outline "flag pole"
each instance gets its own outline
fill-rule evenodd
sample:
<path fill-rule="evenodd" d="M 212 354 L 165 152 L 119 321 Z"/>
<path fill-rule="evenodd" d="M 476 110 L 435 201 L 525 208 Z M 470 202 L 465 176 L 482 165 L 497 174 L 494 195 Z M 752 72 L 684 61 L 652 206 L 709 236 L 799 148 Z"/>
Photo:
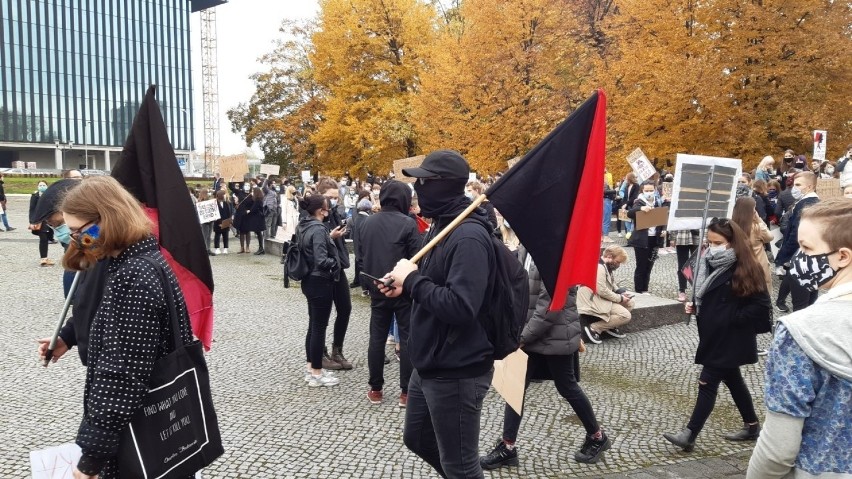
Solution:
<path fill-rule="evenodd" d="M 80 271 L 76 272 L 71 285 L 67 294 L 63 308 L 59 318 L 57 326 L 48 347 L 43 364 L 44 367 L 47 367 L 53 355 L 58 339 L 59 334 L 64 323 L 81 275 Z"/>
<path fill-rule="evenodd" d="M 482 203 L 487 199 L 486 195 L 481 194 L 471 202 L 472 203 L 430 241 L 417 252 L 410 260 L 412 263 L 416 263 L 421 259 L 450 233 L 462 222 Z"/>
<path fill-rule="evenodd" d="M 703 246 L 706 233 L 706 226 L 713 181 L 714 181 L 716 165 L 711 165 L 710 175 L 707 182 L 705 202 L 699 238 L 699 243 L 696 258 L 696 266 L 693 284 L 692 298 L 693 310 L 694 312 L 688 316 L 685 322 L 688 326 L 692 320 L 695 319 L 697 310 L 695 305 L 697 284 L 695 280 L 697 281 L 702 262 L 701 251 Z"/>

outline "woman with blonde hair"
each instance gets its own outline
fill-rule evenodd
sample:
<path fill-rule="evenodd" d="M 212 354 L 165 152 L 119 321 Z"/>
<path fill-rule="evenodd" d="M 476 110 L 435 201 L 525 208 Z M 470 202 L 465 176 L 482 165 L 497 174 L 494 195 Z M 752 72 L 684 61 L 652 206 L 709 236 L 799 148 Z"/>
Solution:
<path fill-rule="evenodd" d="M 762 180 L 767 182 L 773 179 L 775 172 L 774 170 L 775 166 L 775 159 L 771 156 L 765 156 L 761 161 L 757 167 L 755 171 L 754 178 L 757 180 Z"/>
<path fill-rule="evenodd" d="M 95 176 L 84 180 L 76 188 L 69 190 L 60 207 L 72 238 L 63 260 L 65 268 L 77 271 L 87 270 L 103 259 L 110 258 L 103 296 L 89 328 L 89 344 L 84 396 L 84 415 L 76 440 L 81 449 L 81 456 L 74 473 L 76 478 L 95 478 L 108 479 L 118 477 L 117 449 L 121 435 L 147 393 L 147 387 L 155 362 L 174 351 L 176 335 L 185 344 L 191 343 L 193 338 L 183 296 L 176 277 L 160 252 L 158 242 L 152 234 L 153 225 L 136 199 L 110 176 Z M 166 295 L 172 295 L 178 316 L 179 331 L 174 332 Z"/>

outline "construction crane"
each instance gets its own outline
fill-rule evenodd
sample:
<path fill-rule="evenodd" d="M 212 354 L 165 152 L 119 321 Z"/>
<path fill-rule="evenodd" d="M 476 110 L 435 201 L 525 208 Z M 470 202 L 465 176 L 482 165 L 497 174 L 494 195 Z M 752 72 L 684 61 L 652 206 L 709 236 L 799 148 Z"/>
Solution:
<path fill-rule="evenodd" d="M 219 105 L 218 82 L 217 51 L 216 8 L 212 7 L 200 11 L 201 21 L 202 88 L 203 118 L 205 147 L 204 154 L 204 175 L 207 176 L 209 172 L 217 171 L 220 151 L 219 134 Z"/>

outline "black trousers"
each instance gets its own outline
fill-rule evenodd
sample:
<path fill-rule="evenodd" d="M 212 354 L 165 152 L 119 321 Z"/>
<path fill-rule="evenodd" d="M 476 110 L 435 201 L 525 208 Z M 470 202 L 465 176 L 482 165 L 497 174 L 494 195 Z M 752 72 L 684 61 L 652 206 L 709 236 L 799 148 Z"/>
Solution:
<path fill-rule="evenodd" d="M 220 239 L 221 237 L 223 247 L 227 249 L 228 247 L 229 230 L 222 230 L 217 224 L 214 228 L 214 248 L 220 248 Z"/>
<path fill-rule="evenodd" d="M 676 249 L 678 265 L 677 275 L 678 275 L 679 292 L 685 292 L 687 288 L 687 280 L 681 271 L 690 257 L 697 247 L 696 245 L 677 245 Z"/>
<path fill-rule="evenodd" d="M 692 415 L 687 426 L 693 433 L 699 434 L 714 408 L 720 382 L 723 382 L 727 386 L 744 423 L 754 423 L 758 421 L 751 395 L 744 381 L 739 368 L 716 368 L 708 366 L 704 366 L 700 374 L 698 395 Z"/>
<path fill-rule="evenodd" d="M 578 383 L 575 374 L 575 366 L 580 367 L 575 354 L 552 356 L 533 353 L 528 353 L 528 365 L 525 383 L 524 399 L 531 380 L 531 371 L 545 367 L 549 370 L 558 393 L 567 400 L 586 430 L 587 435 L 593 435 L 600 429 L 590 401 Z M 510 406 L 506 404 L 504 414 L 503 439 L 512 442 L 516 440 L 522 417 Z"/>
<path fill-rule="evenodd" d="M 799 311 L 813 305 L 818 297 L 818 291 L 812 291 L 801 285 L 788 271 L 782 283 L 786 283 L 792 298 L 793 307 L 793 311 Z"/>
<path fill-rule="evenodd" d="M 384 352 L 389 329 L 395 316 L 397 321 L 399 333 L 400 357 L 400 372 L 399 385 L 402 392 L 407 393 L 412 371 L 408 348 L 411 307 L 410 301 L 400 298 L 372 298 L 371 305 L 370 332 L 368 354 L 369 384 L 372 390 L 379 391 L 383 389 L 384 381 Z"/>
<path fill-rule="evenodd" d="M 634 273 L 634 290 L 638 293 L 643 293 L 648 291 L 650 279 L 651 271 L 653 264 L 651 260 L 652 248 L 648 248 L 634 247 L 634 250 L 637 264 Z"/>
<path fill-rule="evenodd" d="M 48 250 L 49 242 L 53 240 L 53 235 L 51 229 L 45 226 L 43 226 L 41 230 L 38 231 L 39 243 L 39 250 L 40 258 L 43 259 L 47 258 L 48 254 Z"/>
<path fill-rule="evenodd" d="M 301 282 L 301 289 L 308 302 L 309 326 L 306 336 L 305 346 L 307 359 L 313 369 L 321 369 L 325 342 L 325 336 L 332 308 L 334 284 L 333 280 L 314 276 L 309 276 Z"/>
<path fill-rule="evenodd" d="M 333 282 L 333 302 L 336 312 L 336 316 L 333 331 L 333 346 L 342 348 L 350 319 L 352 306 L 351 301 L 350 290 L 347 278 L 343 271 L 341 271 L 338 280 Z"/>
<path fill-rule="evenodd" d="M 403 441 L 406 447 L 423 459 L 444 478 L 484 478 L 479 459 L 479 441 L 481 410 L 483 401 L 490 387 L 493 373 L 492 369 L 483 375 L 472 378 L 421 378 L 416 370 L 412 373 L 406 410 Z"/>

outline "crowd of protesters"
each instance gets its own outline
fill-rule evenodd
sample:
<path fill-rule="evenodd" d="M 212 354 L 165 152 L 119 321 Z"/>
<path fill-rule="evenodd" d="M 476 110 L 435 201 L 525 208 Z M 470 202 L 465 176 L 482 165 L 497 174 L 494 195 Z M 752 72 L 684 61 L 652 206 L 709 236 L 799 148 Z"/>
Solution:
<path fill-rule="evenodd" d="M 594 464 L 612 444 L 595 413 L 592 398 L 580 386 L 580 355 L 587 341 L 600 345 L 603 334 L 623 339 L 621 328 L 630 322 L 636 294 L 648 294 L 654 263 L 660 254 L 678 254 L 678 299 L 696 320 L 698 336 L 695 363 L 701 365 L 694 408 L 683 430 L 664 434 L 664 438 L 687 453 L 695 448 L 700 432 L 713 411 L 720 383 L 726 383 L 744 426 L 723 438 L 732 441 L 758 441 L 747 472 L 750 478 L 829 473 L 838 478 L 852 476 L 852 461 L 847 452 L 852 445 L 852 371 L 847 360 L 852 352 L 852 170 L 852 148 L 837 162 L 810 162 L 788 150 L 779 165 L 769 156 L 739 178 L 733 218 L 712 218 L 701 246 L 699 231 L 667 231 L 665 227 L 633 228 L 637 214 L 668 204 L 663 184 L 674 179 L 667 170 L 640 184 L 632 172 L 616 185 L 607 172 L 596 289 L 573 287 L 562 310 L 548 312 L 550 298 L 533 261 L 505 218 L 487 201 L 471 215 L 478 221 L 464 222 L 418 264 L 408 261 L 421 245 L 443 230 L 486 186 L 469 178 L 470 167 L 459 153 L 442 149 L 428 155 L 421 166 L 403 171 L 414 183 L 369 176 L 367 181 L 324 177 L 299 186 L 271 177 L 215 179 L 212 186 L 189 188 L 193 201 L 215 201 L 220 218 L 200 225 L 209 255 L 228 254 L 229 235 L 240 239 L 240 253 L 250 253 L 253 236 L 259 243 L 254 254 L 263 255 L 266 238 L 284 242 L 284 251 L 298 244 L 310 271 L 299 285 L 308 305 L 304 379 L 309 387 L 336 386 L 342 380 L 336 371 L 354 368 L 342 352 L 352 310 L 351 289 L 362 290 L 371 302 L 367 400 L 376 406 L 384 401 L 385 338 L 396 330 L 400 365 L 398 406 L 405 409 L 403 443 L 444 477 L 483 477 L 482 470 L 519 464 L 518 431 L 523 414 L 506 405 L 501 438 L 487 455 L 479 456 L 480 414 L 494 371 L 494 350 L 480 321 L 487 310 L 486 291 L 494 281 L 495 259 L 489 237 L 498 236 L 529 274 L 530 297 L 520 347 L 530 356 L 524 385 L 536 380 L 554 380 L 557 392 L 571 404 L 586 432 L 575 461 Z M 60 203 L 48 184 L 41 181 L 31 199 L 29 222 L 45 251 L 53 235 L 64 245 L 71 245 L 64 262 L 75 271 L 98 268 L 99 220 L 105 236 L 118 236 L 116 215 L 87 200 L 82 189 Z M 91 297 L 76 326 L 92 326 L 92 346 L 87 350 L 89 331 L 65 331 L 60 356 L 73 345 L 79 345 L 82 359 L 97 368 L 106 333 L 96 327 L 110 307 Z M 758 362 L 757 335 L 774 330 L 774 338 L 766 362 L 766 419 L 763 428 L 739 367 Z M 156 255 L 149 229 L 141 227 L 116 248 L 109 275 L 118 274 L 123 261 L 138 254 Z M 114 459 L 91 455 L 100 444 L 83 442 L 84 468 L 95 473 L 112 469 Z M 816 192 L 818 181 L 839 177 L 842 197 L 821 201 Z M 632 291 L 618 284 L 613 272 L 630 259 L 636 261 Z M 91 183 L 119 199 L 135 219 L 142 212 L 108 181 Z M 614 245 L 609 230 L 613 214 L 617 214 L 616 233 L 627 238 L 626 247 Z M 354 279 L 350 283 L 345 272 L 351 265 L 345 238 L 354 241 Z M 776 255 L 766 254 L 775 227 L 782 231 Z M 773 322 L 773 301 L 777 309 L 787 313 L 786 295 L 792 296 L 792 313 Z M 336 312 L 330 350 L 325 342 L 333 307 Z M 778 297 L 773 298 L 773 273 L 782 277 Z M 39 353 L 45 354 L 47 339 L 40 341 Z M 185 320 L 180 335 L 189 342 Z M 686 293 L 691 281 L 694 292 L 690 299 Z M 87 394 L 95 382 L 87 377 Z"/>

